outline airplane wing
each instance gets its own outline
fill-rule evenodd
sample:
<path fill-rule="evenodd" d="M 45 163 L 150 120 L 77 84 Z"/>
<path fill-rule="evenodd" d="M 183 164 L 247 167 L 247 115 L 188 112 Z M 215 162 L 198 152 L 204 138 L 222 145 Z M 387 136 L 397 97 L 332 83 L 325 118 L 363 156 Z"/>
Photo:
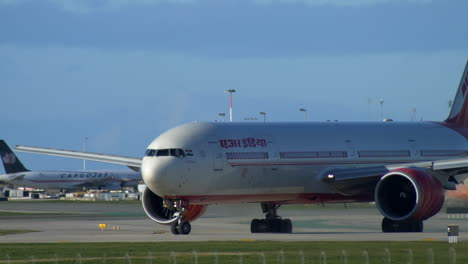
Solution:
<path fill-rule="evenodd" d="M 83 152 L 71 150 L 56 149 L 50 148 L 16 145 L 14 146 L 16 151 L 32 153 L 49 155 L 56 156 L 89 160 L 97 161 L 101 162 L 118 164 L 125 165 L 131 168 L 131 169 L 138 170 L 141 166 L 142 159 L 140 158 L 112 155 L 97 153 L 87 152 Z"/>
<path fill-rule="evenodd" d="M 344 195 L 369 194 L 373 193 L 377 182 L 386 174 L 394 170 L 402 168 L 411 168 L 420 169 L 428 171 L 434 176 L 438 178 L 443 184 L 445 189 L 452 190 L 456 189 L 455 184 L 468 178 L 468 158 L 461 158 L 459 159 L 451 159 L 445 160 L 427 161 L 411 163 L 393 164 L 384 166 L 380 166 L 360 168 L 331 168 L 322 172 L 321 179 L 332 186 L 338 192 Z"/>

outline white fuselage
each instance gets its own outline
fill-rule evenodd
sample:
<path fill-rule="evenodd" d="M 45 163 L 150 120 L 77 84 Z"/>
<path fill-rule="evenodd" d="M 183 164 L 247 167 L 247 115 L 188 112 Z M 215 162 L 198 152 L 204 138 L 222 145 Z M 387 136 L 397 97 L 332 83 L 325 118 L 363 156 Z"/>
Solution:
<path fill-rule="evenodd" d="M 142 180 L 140 172 L 128 171 L 25 171 L 27 172 L 22 172 L 0 175 L 0 182 L 3 182 L 17 186 L 40 189 L 69 190 L 95 189 L 100 188 L 112 190 L 120 189 L 122 185 L 126 187 L 136 187 Z"/>
<path fill-rule="evenodd" d="M 335 193 L 329 185 L 320 180 L 321 173 L 330 168 L 351 168 L 465 157 L 468 146 L 466 138 L 455 131 L 441 124 L 428 122 L 363 122 L 359 123 L 345 122 L 322 122 L 320 123 L 196 123 L 184 125 L 171 129 L 160 136 L 149 145 L 147 149 L 183 149 L 188 155 L 184 157 L 166 156 L 145 156 L 142 163 L 142 172 L 143 180 L 152 191 L 161 197 L 183 199 L 195 204 L 206 204 L 222 202 L 258 202 L 271 201 L 287 203 L 296 203 L 319 202 L 337 200 L 372 200 L 374 197 L 343 197 Z"/>

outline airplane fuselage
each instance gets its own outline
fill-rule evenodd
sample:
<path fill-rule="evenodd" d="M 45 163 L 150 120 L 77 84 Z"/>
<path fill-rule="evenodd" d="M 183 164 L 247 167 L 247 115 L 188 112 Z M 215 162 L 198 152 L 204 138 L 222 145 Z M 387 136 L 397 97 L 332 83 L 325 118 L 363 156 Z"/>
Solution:
<path fill-rule="evenodd" d="M 122 188 L 123 182 L 125 187 L 135 187 L 142 180 L 140 173 L 131 171 L 26 171 L 24 172 L 20 172 L 8 174 L 0 175 L 0 181 L 18 186 L 40 189 L 48 189 L 77 190 L 97 188 L 101 188 L 113 190 Z"/>
<path fill-rule="evenodd" d="M 180 126 L 170 130 L 160 136 L 149 145 L 148 149 L 156 152 L 145 155 L 142 165 L 142 176 L 149 189 L 163 198 L 188 200 L 193 204 L 206 204 L 222 202 L 265 202 L 288 203 L 310 203 L 340 201 L 371 201 L 375 198 L 369 195 L 359 196 L 343 196 L 336 193 L 321 177 L 327 168 L 352 168 L 465 157 L 468 146 L 466 138 L 456 131 L 438 123 L 428 122 L 319 122 L 315 123 L 196 123 Z M 157 155 L 157 150 L 170 150 L 181 149 L 187 154 L 182 158 L 171 155 Z"/>

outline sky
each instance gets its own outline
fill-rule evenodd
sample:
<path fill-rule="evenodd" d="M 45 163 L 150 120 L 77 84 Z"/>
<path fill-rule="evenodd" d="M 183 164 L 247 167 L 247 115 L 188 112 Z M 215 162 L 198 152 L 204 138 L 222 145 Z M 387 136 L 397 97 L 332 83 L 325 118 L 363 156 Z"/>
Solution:
<path fill-rule="evenodd" d="M 11 145 L 26 145 L 81 150 L 87 137 L 86 150 L 94 152 L 141 157 L 149 143 L 160 134 L 174 126 L 196 121 L 214 121 L 221 118 L 217 113 L 229 113 L 229 99 L 225 89 L 236 89 L 233 99 L 235 122 L 255 122 L 248 119 L 262 119 L 258 112 L 266 112 L 267 122 L 293 121 L 377 121 L 384 117 L 398 121 L 423 120 L 442 121 L 448 116 L 448 101 L 453 99 L 464 67 L 468 59 L 468 29 L 466 19 L 468 0 L 146 0 L 0 0 L 0 97 L 1 101 L 0 136 Z M 82 160 L 18 153 L 25 166 L 32 170 L 82 170 Z M 127 169 L 122 166 L 88 162 L 87 169 Z M 307 120 L 305 115 L 299 108 L 307 108 Z"/>

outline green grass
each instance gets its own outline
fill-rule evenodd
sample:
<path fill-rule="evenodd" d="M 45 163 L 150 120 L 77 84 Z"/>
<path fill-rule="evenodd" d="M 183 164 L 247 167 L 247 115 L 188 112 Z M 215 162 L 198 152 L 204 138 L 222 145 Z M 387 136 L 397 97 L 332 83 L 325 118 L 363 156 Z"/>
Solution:
<path fill-rule="evenodd" d="M 369 263 L 429 263 L 428 258 L 433 255 L 433 263 L 453 263 L 449 260 L 456 255 L 456 263 L 468 263 L 468 243 L 449 244 L 445 242 L 424 241 L 410 242 L 310 242 L 283 242 L 261 241 L 233 242 L 218 241 L 214 242 L 174 242 L 130 243 L 62 243 L 20 244 L 0 244 L 0 263 L 8 263 L 8 259 L 13 260 L 17 263 L 57 263 L 80 263 L 130 263 L 135 264 L 144 263 L 173 263 L 174 257 L 177 263 L 195 263 L 195 258 L 200 263 L 239 263 L 242 256 L 242 263 L 264 263 L 283 263 L 326 263 L 322 260 L 326 257 L 327 263 L 344 263 L 342 255 L 347 255 L 347 263 L 365 263 L 363 255 L 368 255 Z M 102 261 L 102 257 L 107 257 L 106 261 Z M 390 258 L 391 262 L 384 262 Z M 152 257 L 151 262 L 147 257 Z"/>
<path fill-rule="evenodd" d="M 37 232 L 38 231 L 30 230 L 23 230 L 7 229 L 0 229 L 0 236 L 16 234 L 20 234 L 33 232 Z M 1 259 L 1 255 L 0 257 Z"/>

